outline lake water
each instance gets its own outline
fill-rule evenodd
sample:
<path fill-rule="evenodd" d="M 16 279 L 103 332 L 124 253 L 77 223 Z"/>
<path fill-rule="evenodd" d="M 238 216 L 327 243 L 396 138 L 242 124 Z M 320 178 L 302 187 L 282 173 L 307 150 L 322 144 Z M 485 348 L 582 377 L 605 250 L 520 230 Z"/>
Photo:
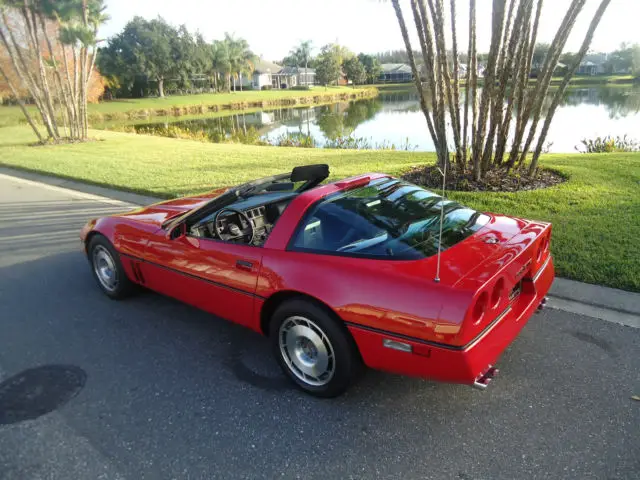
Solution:
<path fill-rule="evenodd" d="M 387 91 L 374 99 L 307 108 L 287 108 L 224 116 L 207 116 L 186 120 L 169 116 L 160 122 L 156 116 L 147 122 L 134 125 L 135 130 L 150 129 L 161 130 L 170 124 L 202 131 L 212 139 L 230 135 L 235 131 L 244 131 L 253 128 L 262 139 L 272 142 L 283 136 L 303 134 L 310 135 L 319 147 L 339 137 L 351 136 L 365 140 L 369 148 L 394 147 L 420 151 L 433 151 L 434 147 L 414 89 Z M 609 135 L 613 136 L 624 135 L 640 140 L 640 86 L 630 86 L 575 88 L 569 89 L 561 105 L 557 110 L 547 138 L 549 152 L 574 152 L 581 139 Z"/>

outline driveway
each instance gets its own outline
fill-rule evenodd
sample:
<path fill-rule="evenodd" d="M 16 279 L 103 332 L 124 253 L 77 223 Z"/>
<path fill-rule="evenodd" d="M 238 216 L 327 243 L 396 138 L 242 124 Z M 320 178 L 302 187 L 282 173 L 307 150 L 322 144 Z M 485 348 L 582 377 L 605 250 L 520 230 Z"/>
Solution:
<path fill-rule="evenodd" d="M 128 208 L 125 204 L 0 176 L 0 382 L 0 479 L 225 478 L 424 478 L 445 479 L 583 478 L 638 479 L 640 470 L 640 403 L 630 398 L 640 394 L 640 330 L 550 308 L 535 316 L 499 362 L 500 375 L 485 392 L 458 385 L 439 384 L 370 371 L 360 383 L 339 399 L 321 400 L 306 396 L 290 386 L 271 357 L 268 344 L 261 336 L 149 291 L 123 302 L 111 301 L 98 291 L 79 245 L 78 230 L 88 218 Z"/>

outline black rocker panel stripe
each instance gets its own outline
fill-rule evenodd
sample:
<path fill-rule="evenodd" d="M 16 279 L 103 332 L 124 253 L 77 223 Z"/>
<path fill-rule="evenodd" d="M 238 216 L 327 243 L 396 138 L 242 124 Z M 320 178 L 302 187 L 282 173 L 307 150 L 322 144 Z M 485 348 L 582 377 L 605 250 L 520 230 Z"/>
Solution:
<path fill-rule="evenodd" d="M 145 263 L 152 265 L 156 267 L 171 271 L 178 274 L 205 282 L 228 290 L 244 294 L 253 297 L 264 300 L 266 298 L 259 295 L 221 283 L 213 281 L 209 279 L 199 276 L 188 273 L 163 265 L 133 256 L 126 254 L 120 253 L 121 256 L 127 257 L 138 262 Z"/>

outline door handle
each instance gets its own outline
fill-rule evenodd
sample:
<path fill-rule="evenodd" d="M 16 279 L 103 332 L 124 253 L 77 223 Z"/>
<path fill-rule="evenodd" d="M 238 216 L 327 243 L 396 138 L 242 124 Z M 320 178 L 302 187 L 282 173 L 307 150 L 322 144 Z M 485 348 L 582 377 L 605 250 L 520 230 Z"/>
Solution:
<path fill-rule="evenodd" d="M 253 266 L 253 263 L 245 260 L 237 260 L 236 263 L 236 268 L 247 271 L 251 271 Z"/>

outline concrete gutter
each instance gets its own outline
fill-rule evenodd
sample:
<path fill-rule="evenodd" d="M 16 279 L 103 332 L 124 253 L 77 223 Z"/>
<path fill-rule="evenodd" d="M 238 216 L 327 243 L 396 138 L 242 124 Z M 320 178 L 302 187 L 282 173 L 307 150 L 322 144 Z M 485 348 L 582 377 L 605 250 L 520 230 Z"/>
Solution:
<path fill-rule="evenodd" d="M 118 201 L 139 206 L 147 205 L 164 200 L 162 198 L 132 193 L 85 183 L 23 170 L 0 166 L 0 174 L 6 175 L 19 178 L 26 180 L 45 184 L 50 186 L 63 188 Z"/>
<path fill-rule="evenodd" d="M 640 294 L 576 281 L 562 278 L 556 278 L 549 294 L 550 298 L 549 307 L 605 320 L 633 327 L 640 328 Z M 76 181 L 5 167 L 0 167 L 0 173 L 29 181 L 41 183 L 57 188 L 69 189 L 89 195 L 102 197 L 113 202 L 123 202 L 123 207 L 148 205 L 164 200 L 161 198 L 126 192 L 105 187 L 96 186 Z"/>

